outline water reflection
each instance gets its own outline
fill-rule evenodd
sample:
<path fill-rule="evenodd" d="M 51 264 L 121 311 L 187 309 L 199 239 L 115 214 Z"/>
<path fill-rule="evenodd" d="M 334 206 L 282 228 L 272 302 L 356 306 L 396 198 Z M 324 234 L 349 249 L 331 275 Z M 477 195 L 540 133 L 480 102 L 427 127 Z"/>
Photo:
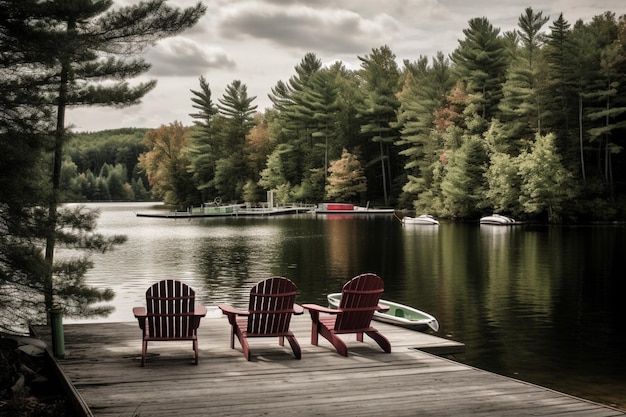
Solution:
<path fill-rule="evenodd" d="M 415 306 L 434 315 L 441 325 L 439 334 L 467 343 L 467 353 L 457 359 L 469 364 L 594 399 L 626 406 L 626 359 L 622 353 L 626 349 L 625 306 L 622 299 L 625 289 L 623 249 L 626 238 L 626 227 L 505 227 L 442 223 L 439 227 L 403 225 L 389 216 L 365 218 L 329 218 L 325 216 L 291 216 L 275 218 L 230 218 L 185 220 L 136 218 L 133 211 L 146 210 L 132 205 L 105 205 L 99 224 L 105 234 L 125 234 L 130 238 L 123 247 L 109 254 L 93 256 L 95 268 L 87 274 L 91 285 L 111 287 L 116 291 L 116 312 L 100 321 L 132 321 L 131 306 L 142 305 L 146 288 L 156 280 L 175 277 L 183 280 L 196 289 L 201 301 L 210 306 L 222 302 L 244 307 L 252 284 L 271 275 L 285 276 L 293 280 L 299 288 L 298 302 L 325 303 L 325 294 L 339 291 L 346 280 L 362 272 L 375 272 L 385 280 L 385 298 Z"/>

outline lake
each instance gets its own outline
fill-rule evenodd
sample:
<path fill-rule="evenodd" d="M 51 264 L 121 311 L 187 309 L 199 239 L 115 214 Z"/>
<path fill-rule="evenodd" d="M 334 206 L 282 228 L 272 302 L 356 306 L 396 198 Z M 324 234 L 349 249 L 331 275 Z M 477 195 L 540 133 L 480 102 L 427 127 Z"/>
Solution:
<path fill-rule="evenodd" d="M 391 215 L 356 217 L 306 214 L 270 217 L 171 219 L 136 217 L 135 213 L 158 209 L 158 205 L 142 203 L 86 204 L 87 208 L 100 208 L 99 232 L 107 235 L 126 234 L 129 241 L 112 252 L 93 255 L 94 268 L 87 273 L 87 284 L 115 290 L 114 311 L 109 317 L 88 320 L 66 319 L 65 323 L 133 321 L 131 307 L 145 304 L 145 291 L 153 282 L 168 278 L 182 279 L 195 289 L 200 302 L 210 307 L 210 314 L 219 315 L 216 304 L 227 303 L 246 308 L 250 286 L 271 275 L 285 276 L 295 282 L 299 289 L 298 302 L 326 304 L 326 293 L 339 292 L 344 282 L 363 272 L 374 272 L 385 280 L 385 298 L 416 307 L 435 316 L 441 325 L 437 335 L 465 343 L 468 351 L 454 360 L 589 399 L 626 409 L 626 250 L 626 225 L 576 227 L 528 225 L 508 227 L 444 222 L 439 226 L 403 225 Z"/>

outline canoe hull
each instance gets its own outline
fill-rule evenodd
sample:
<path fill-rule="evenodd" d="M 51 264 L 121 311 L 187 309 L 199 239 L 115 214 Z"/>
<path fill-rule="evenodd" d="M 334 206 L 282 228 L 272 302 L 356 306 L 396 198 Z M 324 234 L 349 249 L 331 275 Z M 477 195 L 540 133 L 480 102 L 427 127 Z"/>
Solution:
<path fill-rule="evenodd" d="M 436 332 L 439 328 L 439 324 L 435 317 L 427 313 L 417 309 L 404 305 L 385 300 L 379 300 L 379 304 L 389 308 L 389 312 L 375 312 L 373 317 L 375 320 L 422 332 L 432 331 Z M 330 308 L 338 308 L 341 295 L 341 293 L 334 293 L 326 295 Z"/>

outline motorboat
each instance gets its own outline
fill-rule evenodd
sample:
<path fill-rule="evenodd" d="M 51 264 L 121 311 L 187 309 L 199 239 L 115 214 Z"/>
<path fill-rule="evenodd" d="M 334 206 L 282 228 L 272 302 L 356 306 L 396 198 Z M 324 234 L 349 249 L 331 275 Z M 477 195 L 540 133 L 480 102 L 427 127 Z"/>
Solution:
<path fill-rule="evenodd" d="M 513 225 L 520 223 L 512 218 L 505 216 L 497 214 L 493 214 L 489 216 L 485 216 L 480 219 L 480 224 L 485 225 Z"/>
<path fill-rule="evenodd" d="M 427 214 L 423 214 L 416 217 L 404 216 L 401 220 L 403 224 L 429 225 L 439 225 L 439 221 L 432 216 Z"/>

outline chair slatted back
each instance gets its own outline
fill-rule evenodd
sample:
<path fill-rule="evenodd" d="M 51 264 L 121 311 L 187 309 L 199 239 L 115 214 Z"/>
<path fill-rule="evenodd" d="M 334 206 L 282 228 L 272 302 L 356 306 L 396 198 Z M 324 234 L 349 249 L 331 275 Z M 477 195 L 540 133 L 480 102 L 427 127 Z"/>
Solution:
<path fill-rule="evenodd" d="M 162 338 L 166 339 L 171 338 L 189 338 L 194 336 L 199 323 L 192 317 L 195 307 L 195 292 L 188 285 L 176 280 L 163 280 L 149 287 L 146 293 L 148 332 L 150 337 Z"/>
<path fill-rule="evenodd" d="M 284 334 L 289 331 L 290 321 L 293 314 L 293 308 L 297 293 L 297 288 L 295 284 L 287 278 L 281 277 L 272 277 L 256 284 L 250 291 L 249 308 L 249 313 L 247 327 L 247 332 L 248 336 L 258 335 L 259 336 L 268 336 Z"/>
<path fill-rule="evenodd" d="M 374 274 L 369 273 L 362 274 L 352 279 L 344 285 L 340 302 L 339 307 L 340 312 L 337 316 L 334 327 L 335 331 L 345 331 L 369 328 L 373 315 L 376 310 L 381 296 L 384 291 L 384 284 L 382 279 Z"/>

